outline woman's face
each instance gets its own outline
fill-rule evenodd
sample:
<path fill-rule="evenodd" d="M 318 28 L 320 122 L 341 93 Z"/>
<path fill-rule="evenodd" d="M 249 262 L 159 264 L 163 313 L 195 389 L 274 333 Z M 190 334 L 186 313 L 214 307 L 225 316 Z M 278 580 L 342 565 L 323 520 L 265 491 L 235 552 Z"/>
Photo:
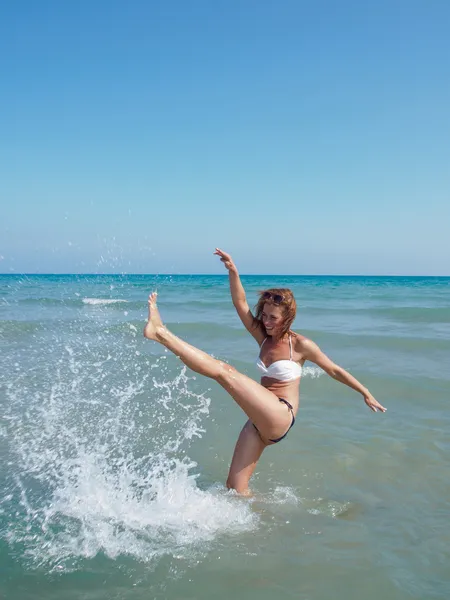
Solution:
<path fill-rule="evenodd" d="M 277 335 L 281 331 L 284 319 L 283 309 L 279 306 L 273 305 L 274 304 L 265 303 L 263 308 L 262 317 L 262 321 L 267 333 L 267 335 L 272 336 Z"/>

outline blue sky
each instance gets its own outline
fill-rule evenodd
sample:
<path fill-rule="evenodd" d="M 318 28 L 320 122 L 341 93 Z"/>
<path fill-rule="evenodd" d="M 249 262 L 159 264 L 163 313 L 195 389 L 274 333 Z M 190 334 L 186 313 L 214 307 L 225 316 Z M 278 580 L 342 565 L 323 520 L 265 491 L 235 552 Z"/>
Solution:
<path fill-rule="evenodd" d="M 445 0 L 382 0 L 368 4 L 359 1 L 247 0 L 86 1 L 16 0 L 0 7 L 0 272 L 98 272 L 201 273 L 222 272 L 212 252 L 216 245 L 231 252 L 242 273 L 393 274 L 450 274 L 450 40 L 450 3 Z"/>

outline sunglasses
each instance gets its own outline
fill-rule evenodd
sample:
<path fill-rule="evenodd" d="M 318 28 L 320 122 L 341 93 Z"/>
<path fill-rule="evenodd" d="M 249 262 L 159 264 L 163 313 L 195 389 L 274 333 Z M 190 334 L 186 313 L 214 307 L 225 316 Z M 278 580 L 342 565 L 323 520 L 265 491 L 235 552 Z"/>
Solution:
<path fill-rule="evenodd" d="M 281 304 L 284 300 L 284 296 L 280 294 L 274 294 L 270 292 L 264 292 L 262 295 L 263 299 L 268 300 L 272 300 L 275 305 L 277 305 Z"/>

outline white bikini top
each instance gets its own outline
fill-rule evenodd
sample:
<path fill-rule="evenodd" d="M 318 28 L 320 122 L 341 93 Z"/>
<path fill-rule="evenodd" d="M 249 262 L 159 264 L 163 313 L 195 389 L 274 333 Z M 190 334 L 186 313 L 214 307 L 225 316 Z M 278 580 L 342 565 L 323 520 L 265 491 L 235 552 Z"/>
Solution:
<path fill-rule="evenodd" d="M 292 348 L 291 335 L 289 335 L 290 359 L 281 360 L 277 360 L 267 367 L 262 361 L 259 355 L 257 360 L 256 365 L 262 376 L 269 377 L 281 381 L 290 381 L 301 377 L 302 373 L 302 367 L 292 359 Z M 262 343 L 260 349 L 263 346 L 267 338 L 267 336 Z"/>

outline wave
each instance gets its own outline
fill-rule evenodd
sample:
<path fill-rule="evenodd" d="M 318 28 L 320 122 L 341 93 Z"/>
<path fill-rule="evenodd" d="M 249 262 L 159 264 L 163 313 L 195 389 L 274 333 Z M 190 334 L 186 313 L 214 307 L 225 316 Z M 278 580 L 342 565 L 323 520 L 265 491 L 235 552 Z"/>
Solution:
<path fill-rule="evenodd" d="M 392 307 L 384 309 L 375 309 L 373 312 L 378 315 L 385 316 L 390 319 L 394 319 L 406 323 L 450 323 L 450 307 L 419 307 L 405 306 L 403 307 Z"/>
<path fill-rule="evenodd" d="M 374 306 L 368 305 L 364 307 L 354 306 L 350 303 L 339 307 L 330 305 L 313 305 L 301 307 L 302 314 L 305 318 L 309 315 L 350 315 L 366 316 L 370 318 L 383 318 L 389 320 L 395 320 L 404 323 L 450 323 L 450 308 L 446 306 L 423 307 L 419 306 Z"/>
<path fill-rule="evenodd" d="M 417 329 L 410 329 L 402 330 L 394 335 L 392 335 L 392 330 L 383 330 L 377 331 L 365 329 L 357 332 L 335 331 L 331 331 L 302 329 L 302 334 L 314 340 L 322 346 L 327 347 L 333 346 L 341 348 L 350 348 L 381 349 L 388 351 L 397 351 L 407 353 L 414 351 L 422 352 L 435 351 L 450 351 L 450 341 L 448 336 L 437 337 L 436 331 L 424 332 L 420 331 L 420 336 Z"/>
<path fill-rule="evenodd" d="M 373 322 L 395 322 L 405 324 L 450 324 L 450 307 L 440 304 L 433 306 L 404 306 L 398 305 L 384 306 L 377 305 L 356 306 L 350 301 L 339 305 L 328 303 L 312 303 L 300 305 L 297 321 L 307 322 L 310 317 L 316 317 L 339 320 L 340 315 L 346 318 L 359 317 L 369 319 Z M 200 299 L 186 295 L 181 298 L 168 294 L 161 302 L 162 315 L 168 320 L 174 320 L 174 316 L 189 314 L 193 320 L 209 320 L 213 322 L 224 322 L 232 324 L 237 317 L 230 300 L 208 296 Z M 93 297 L 89 296 L 83 297 L 77 293 L 68 297 L 29 297 L 9 301 L 9 305 L 29 305 L 42 307 L 59 306 L 63 308 L 98 307 L 114 310 L 126 304 L 128 310 L 133 310 L 145 313 L 147 305 L 145 295 L 141 299 L 134 297 L 120 298 Z"/>
<path fill-rule="evenodd" d="M 13 339 L 19 334 L 28 334 L 36 332 L 43 327 L 41 323 L 37 321 L 6 320 L 4 321 L 0 321 L 0 338 L 10 335 L 14 337 L 10 338 Z"/>
<path fill-rule="evenodd" d="M 125 299 L 96 298 L 92 297 L 79 298 L 75 297 L 65 298 L 37 297 L 31 297 L 16 301 L 17 304 L 36 305 L 40 307 L 54 306 L 69 307 L 81 307 L 82 305 L 99 306 L 106 306 L 125 303 L 130 304 L 135 304 L 140 307 L 145 306 L 145 302 L 135 303 L 131 303 Z"/>
<path fill-rule="evenodd" d="M 100 305 L 109 305 L 119 303 L 127 303 L 128 301 L 124 299 L 111 299 L 91 298 L 83 298 L 82 300 L 83 304 L 91 305 L 95 306 Z"/>

